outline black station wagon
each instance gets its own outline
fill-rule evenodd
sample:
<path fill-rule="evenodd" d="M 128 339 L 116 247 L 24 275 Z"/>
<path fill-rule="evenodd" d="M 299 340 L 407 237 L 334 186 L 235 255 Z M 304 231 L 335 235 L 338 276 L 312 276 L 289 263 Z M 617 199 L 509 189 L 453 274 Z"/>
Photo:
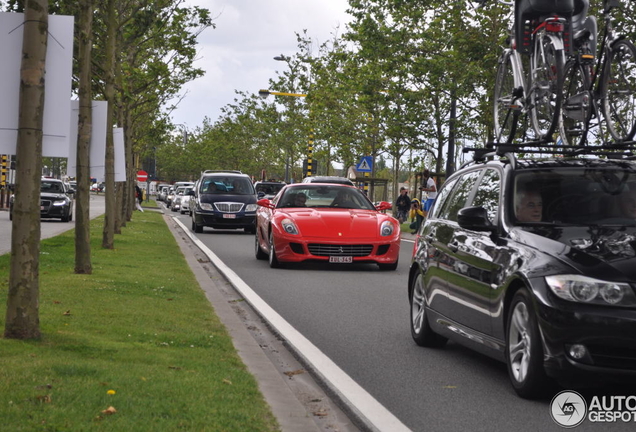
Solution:
<path fill-rule="evenodd" d="M 529 398 L 543 396 L 554 379 L 575 383 L 578 378 L 623 378 L 636 375 L 636 162 L 623 159 L 606 159 L 581 156 L 577 158 L 555 157 L 548 160 L 518 159 L 513 154 L 500 152 L 479 157 L 449 177 L 439 192 L 438 198 L 418 233 L 408 280 L 411 334 L 418 346 L 441 347 L 449 339 L 507 363 L 511 383 L 518 395 Z"/>

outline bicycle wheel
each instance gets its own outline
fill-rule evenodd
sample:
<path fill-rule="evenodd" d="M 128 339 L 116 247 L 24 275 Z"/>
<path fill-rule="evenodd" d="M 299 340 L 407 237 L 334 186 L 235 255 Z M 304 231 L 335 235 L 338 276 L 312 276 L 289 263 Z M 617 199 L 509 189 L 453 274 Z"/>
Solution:
<path fill-rule="evenodd" d="M 563 50 L 557 50 L 549 37 L 538 36 L 535 44 L 532 61 L 530 93 L 532 107 L 531 118 L 538 140 L 553 141 L 553 135 L 558 125 L 562 98 L 563 71 L 565 62 Z"/>
<path fill-rule="evenodd" d="M 566 63 L 564 70 L 562 105 L 559 117 L 559 130 L 562 144 L 568 146 L 573 146 L 584 145 L 591 115 L 591 93 L 588 88 L 588 81 L 585 75 L 584 65 L 573 59 Z"/>
<path fill-rule="evenodd" d="M 494 124 L 496 137 L 495 141 L 500 143 L 502 142 L 511 143 L 514 138 L 516 130 L 517 120 L 519 116 L 519 109 L 515 99 L 517 99 L 514 94 L 515 90 L 512 59 L 509 52 L 505 52 L 502 57 L 499 64 L 496 77 L 494 97 Z"/>
<path fill-rule="evenodd" d="M 601 78 L 601 93 L 603 101 L 603 112 L 611 135 L 618 143 L 632 140 L 636 132 L 636 49 L 632 43 L 626 40 L 619 40 L 612 47 Z"/>

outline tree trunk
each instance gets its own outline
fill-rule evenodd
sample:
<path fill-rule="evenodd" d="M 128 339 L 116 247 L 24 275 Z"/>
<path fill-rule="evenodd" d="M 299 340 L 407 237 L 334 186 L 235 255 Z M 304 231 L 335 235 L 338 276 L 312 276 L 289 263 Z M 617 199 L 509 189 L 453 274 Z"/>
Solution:
<path fill-rule="evenodd" d="M 92 126 L 91 62 L 93 7 L 92 0 L 80 0 L 79 5 L 80 9 L 78 27 L 79 53 L 79 116 L 77 146 L 77 187 L 75 205 L 76 216 L 75 237 L 75 274 L 92 274 L 90 239 L 90 217 L 89 210 L 90 192 L 89 188 L 90 180 L 90 159 L 89 154 Z"/>
<path fill-rule="evenodd" d="M 16 158 L 16 184 L 12 226 L 10 275 L 4 336 L 8 338 L 29 339 L 40 337 L 39 318 L 39 264 L 40 242 L 40 182 L 42 166 L 42 150 L 44 102 L 45 68 L 48 32 L 48 0 L 28 0 L 26 4 L 24 16 L 24 28 L 20 77 L 19 119 Z"/>
<path fill-rule="evenodd" d="M 114 249 L 114 244 L 115 225 L 116 215 L 116 192 L 114 172 L 114 164 L 115 160 L 114 153 L 113 126 L 115 99 L 115 84 L 114 80 L 115 68 L 116 24 L 115 4 L 114 0 L 107 1 L 107 36 L 105 62 L 105 98 L 108 103 L 107 112 L 107 138 L 105 154 L 105 181 L 106 185 L 105 202 L 106 204 L 102 243 L 102 247 L 108 249 Z"/>

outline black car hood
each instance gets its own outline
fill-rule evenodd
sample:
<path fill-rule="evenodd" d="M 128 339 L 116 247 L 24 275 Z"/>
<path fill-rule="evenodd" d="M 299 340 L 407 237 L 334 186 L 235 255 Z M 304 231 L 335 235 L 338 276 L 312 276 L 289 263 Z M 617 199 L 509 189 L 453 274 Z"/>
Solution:
<path fill-rule="evenodd" d="M 616 281 L 632 282 L 636 280 L 636 227 L 565 226 L 538 226 L 526 228 L 514 228 L 511 233 L 519 242 L 529 245 L 542 253 L 550 255 L 558 259 L 562 262 L 591 277 Z"/>
<path fill-rule="evenodd" d="M 199 201 L 203 203 L 229 202 L 238 202 L 248 204 L 257 203 L 256 195 L 250 195 L 228 194 L 199 194 Z"/>
<path fill-rule="evenodd" d="M 59 200 L 66 199 L 70 199 L 66 194 L 62 193 L 57 193 L 43 192 L 39 194 L 41 199 Z"/>

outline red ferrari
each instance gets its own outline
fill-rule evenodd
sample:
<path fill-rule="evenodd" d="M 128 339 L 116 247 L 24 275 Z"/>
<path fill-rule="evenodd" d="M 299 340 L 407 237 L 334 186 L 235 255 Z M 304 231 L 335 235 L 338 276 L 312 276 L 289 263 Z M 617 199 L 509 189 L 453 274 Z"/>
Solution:
<path fill-rule="evenodd" d="M 286 185 L 272 200 L 262 199 L 258 201 L 255 243 L 256 259 L 268 259 L 271 267 L 279 267 L 285 263 L 299 262 L 311 260 L 340 264 L 353 263 L 376 263 L 381 270 L 396 270 L 398 263 L 400 244 L 400 226 L 398 220 L 380 211 L 392 208 L 389 202 L 381 202 L 376 208 L 364 193 L 354 187 L 340 184 L 306 183 Z"/>

